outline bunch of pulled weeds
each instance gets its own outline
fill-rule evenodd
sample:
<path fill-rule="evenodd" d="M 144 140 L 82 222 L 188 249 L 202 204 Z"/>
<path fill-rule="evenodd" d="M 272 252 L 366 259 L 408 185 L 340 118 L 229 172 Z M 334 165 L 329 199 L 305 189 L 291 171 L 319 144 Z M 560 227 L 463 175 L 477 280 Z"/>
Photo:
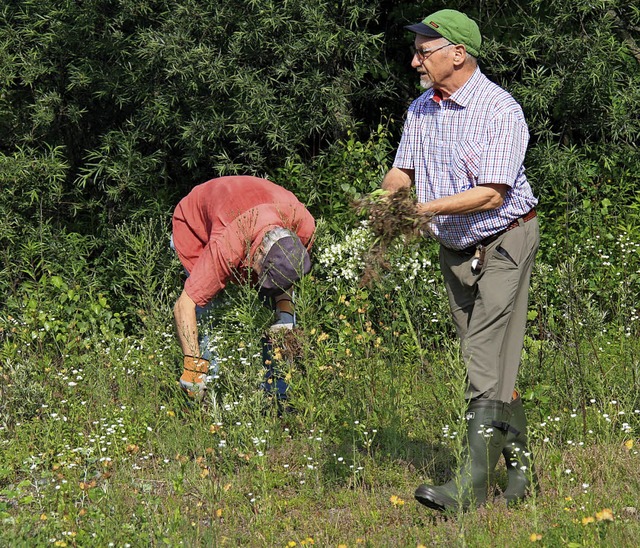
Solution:
<path fill-rule="evenodd" d="M 360 281 L 361 286 L 368 286 L 374 281 L 378 280 L 383 272 L 390 270 L 389 253 L 390 247 L 400 241 L 404 244 L 409 244 L 431 234 L 430 223 L 433 216 L 419 213 L 417 207 L 417 200 L 408 186 L 391 193 L 383 190 L 378 190 L 354 201 L 353 205 L 360 215 L 366 215 L 368 219 L 368 225 L 374 236 L 373 242 L 364 259 L 365 265 Z"/>

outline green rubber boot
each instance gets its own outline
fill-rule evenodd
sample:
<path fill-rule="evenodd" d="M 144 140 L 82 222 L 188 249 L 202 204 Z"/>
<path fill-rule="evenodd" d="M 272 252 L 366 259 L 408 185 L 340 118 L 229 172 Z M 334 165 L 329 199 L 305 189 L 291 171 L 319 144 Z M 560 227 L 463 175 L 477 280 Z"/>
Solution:
<path fill-rule="evenodd" d="M 466 445 L 458 476 L 441 486 L 421 485 L 414 491 L 417 501 L 435 510 L 444 511 L 456 510 L 461 508 L 465 510 L 473 506 L 478 506 L 486 502 L 489 479 L 497 463 L 506 442 L 508 425 L 511 418 L 510 404 L 495 400 L 475 400 L 470 403 L 466 414 L 467 426 Z"/>
<path fill-rule="evenodd" d="M 512 414 L 505 446 L 502 451 L 506 463 L 508 478 L 508 484 L 502 496 L 506 500 L 508 505 L 516 504 L 525 498 L 532 488 L 537 491 L 539 487 L 537 476 L 533 465 L 531 452 L 528 447 L 527 422 L 522 401 L 519 395 L 511 402 Z"/>

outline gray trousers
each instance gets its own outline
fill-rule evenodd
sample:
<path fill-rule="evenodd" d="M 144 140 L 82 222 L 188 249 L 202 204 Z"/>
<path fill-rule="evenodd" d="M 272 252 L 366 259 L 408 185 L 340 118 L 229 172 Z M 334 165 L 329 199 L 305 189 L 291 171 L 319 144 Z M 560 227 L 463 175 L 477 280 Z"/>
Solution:
<path fill-rule="evenodd" d="M 540 240 L 538 219 L 534 218 L 503 234 L 487 246 L 484 263 L 479 272 L 472 270 L 473 255 L 463 254 L 440 246 L 440 263 L 448 295 L 452 317 L 461 343 L 462 354 L 467 370 L 467 399 L 482 398 L 510 402 L 515 385 L 523 347 L 527 316 L 529 282 Z"/>

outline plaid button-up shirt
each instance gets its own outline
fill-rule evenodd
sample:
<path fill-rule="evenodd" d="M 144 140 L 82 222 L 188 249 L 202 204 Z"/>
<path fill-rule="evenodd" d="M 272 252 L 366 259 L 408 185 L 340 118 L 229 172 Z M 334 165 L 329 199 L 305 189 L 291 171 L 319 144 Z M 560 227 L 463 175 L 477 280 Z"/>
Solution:
<path fill-rule="evenodd" d="M 489 183 L 504 184 L 510 187 L 501 206 L 495 210 L 459 215 L 437 215 L 431 223 L 435 238 L 442 244 L 451 249 L 464 249 L 506 228 L 509 223 L 530 211 L 538 203 L 524 173 L 523 162 L 529 137 L 528 130 L 521 107 L 509 93 L 487 79 L 478 67 L 469 80 L 447 100 L 435 101 L 434 90 L 428 90 L 412 103 L 408 111 L 400 144 L 393 165 L 398 168 L 414 170 L 417 196 L 421 203 L 462 192 L 476 186 Z"/>

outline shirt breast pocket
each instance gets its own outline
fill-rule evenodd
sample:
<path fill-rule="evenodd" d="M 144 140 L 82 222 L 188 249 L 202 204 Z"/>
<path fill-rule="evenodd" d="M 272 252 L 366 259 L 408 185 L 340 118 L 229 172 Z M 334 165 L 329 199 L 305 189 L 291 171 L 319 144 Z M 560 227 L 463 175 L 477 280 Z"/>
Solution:
<path fill-rule="evenodd" d="M 453 144 L 451 169 L 454 177 L 460 186 L 468 188 L 477 186 L 480 171 L 481 159 L 483 148 L 482 143 L 474 141 L 458 141 Z"/>

